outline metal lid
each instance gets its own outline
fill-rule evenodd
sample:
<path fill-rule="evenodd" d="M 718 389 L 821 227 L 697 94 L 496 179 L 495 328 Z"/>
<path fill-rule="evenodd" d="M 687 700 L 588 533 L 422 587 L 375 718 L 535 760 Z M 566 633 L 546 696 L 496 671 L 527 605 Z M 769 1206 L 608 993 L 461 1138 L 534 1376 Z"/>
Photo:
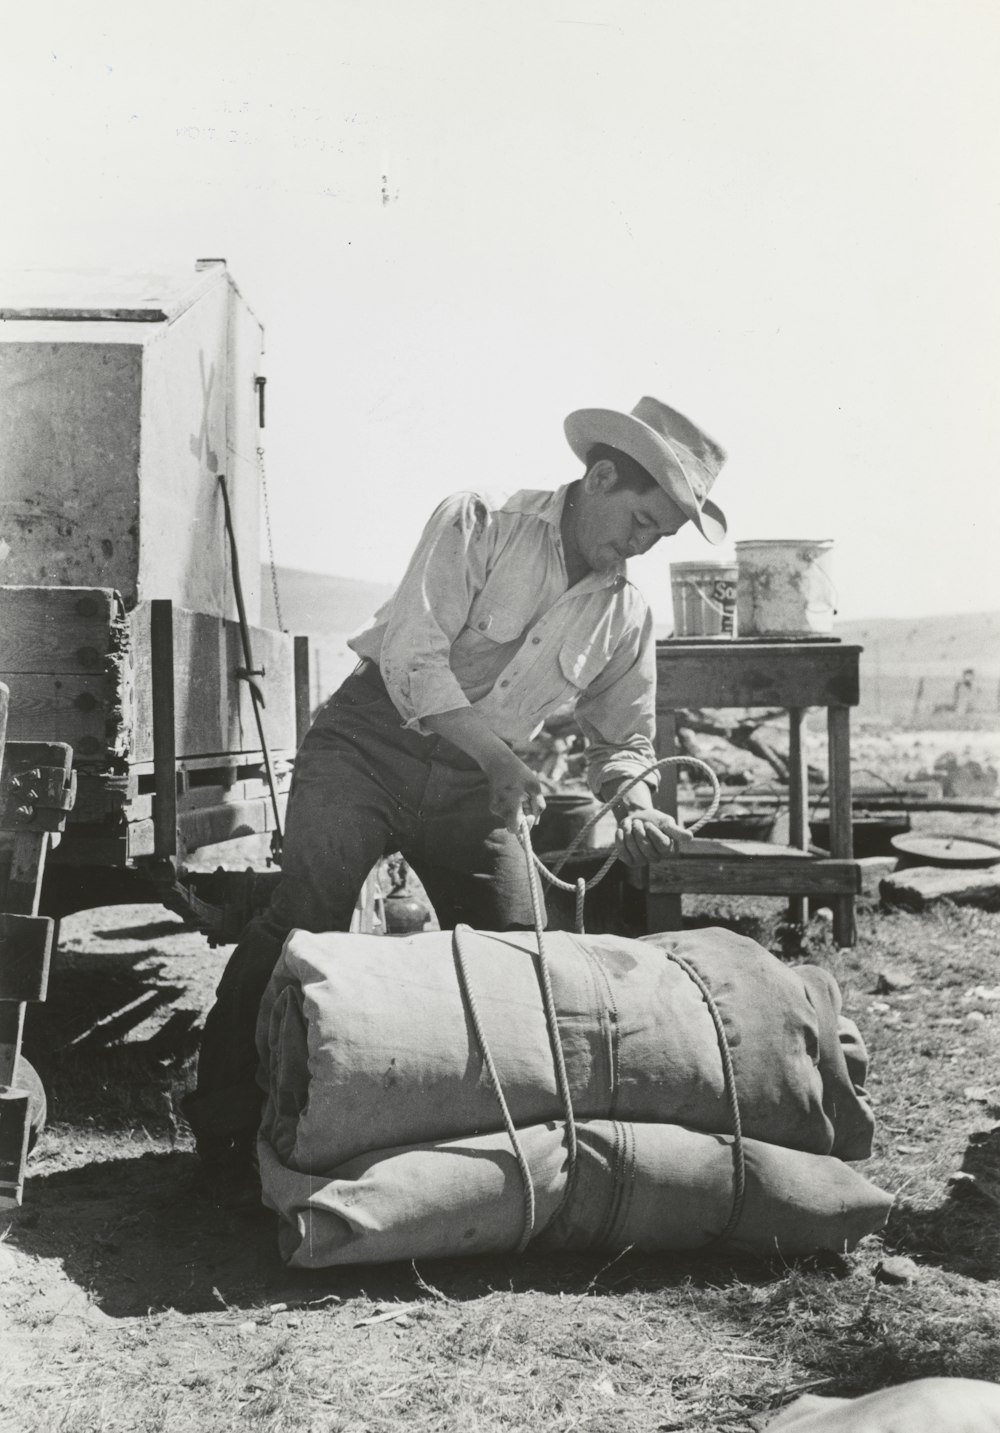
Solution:
<path fill-rule="evenodd" d="M 909 832 L 891 838 L 891 846 L 912 863 L 915 857 L 922 864 L 933 866 L 974 868 L 991 866 L 1000 862 L 1000 845 L 982 838 L 944 833 Z"/>

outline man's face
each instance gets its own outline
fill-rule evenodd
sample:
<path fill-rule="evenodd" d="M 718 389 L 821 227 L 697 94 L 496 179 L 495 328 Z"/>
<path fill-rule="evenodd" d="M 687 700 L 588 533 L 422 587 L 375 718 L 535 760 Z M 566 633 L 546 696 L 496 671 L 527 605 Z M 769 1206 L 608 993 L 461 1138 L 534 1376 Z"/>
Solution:
<path fill-rule="evenodd" d="M 646 554 L 662 537 L 675 534 L 688 518 L 658 484 L 644 493 L 637 493 L 619 484 L 612 468 L 607 475 L 598 464 L 583 480 L 577 504 L 575 538 L 579 552 L 592 570 L 600 572 L 616 566 L 626 559 Z"/>

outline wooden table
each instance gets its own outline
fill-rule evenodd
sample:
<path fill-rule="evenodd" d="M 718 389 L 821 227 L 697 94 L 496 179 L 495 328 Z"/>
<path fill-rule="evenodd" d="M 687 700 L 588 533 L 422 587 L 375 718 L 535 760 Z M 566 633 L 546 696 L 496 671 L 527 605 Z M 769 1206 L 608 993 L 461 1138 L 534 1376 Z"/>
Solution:
<path fill-rule="evenodd" d="M 854 897 L 860 889 L 860 869 L 852 858 L 852 814 L 850 760 L 850 708 L 859 702 L 859 647 L 830 640 L 767 639 L 670 639 L 657 643 L 657 750 L 660 757 L 677 755 L 678 709 L 783 706 L 789 714 L 789 846 L 768 846 L 755 842 L 695 840 L 685 853 L 649 869 L 647 884 L 648 930 L 680 929 L 683 893 L 790 895 L 790 917 L 803 921 L 809 895 L 831 898 L 835 939 L 840 946 L 854 944 Z M 827 708 L 829 763 L 830 859 L 809 857 L 808 774 L 803 738 L 803 720 L 808 707 Z M 677 813 L 677 766 L 663 769 L 657 805 L 673 814 Z"/>

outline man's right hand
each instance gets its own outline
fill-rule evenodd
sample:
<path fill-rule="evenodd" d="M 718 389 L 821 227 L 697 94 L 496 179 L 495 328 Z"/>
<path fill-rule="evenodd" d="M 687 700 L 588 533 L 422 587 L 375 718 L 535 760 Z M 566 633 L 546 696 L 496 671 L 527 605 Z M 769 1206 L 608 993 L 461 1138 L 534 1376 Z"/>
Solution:
<path fill-rule="evenodd" d="M 502 819 L 508 830 L 517 835 L 522 812 L 531 822 L 539 817 L 545 808 L 542 783 L 538 776 L 508 748 L 505 753 L 494 756 L 485 768 L 490 787 L 490 810 Z"/>
<path fill-rule="evenodd" d="M 422 718 L 426 729 L 445 738 L 476 761 L 488 779 L 490 791 L 490 810 L 500 818 L 512 833 L 517 834 L 522 811 L 530 820 L 536 819 L 546 807 L 540 779 L 489 726 L 483 717 L 470 706 Z"/>

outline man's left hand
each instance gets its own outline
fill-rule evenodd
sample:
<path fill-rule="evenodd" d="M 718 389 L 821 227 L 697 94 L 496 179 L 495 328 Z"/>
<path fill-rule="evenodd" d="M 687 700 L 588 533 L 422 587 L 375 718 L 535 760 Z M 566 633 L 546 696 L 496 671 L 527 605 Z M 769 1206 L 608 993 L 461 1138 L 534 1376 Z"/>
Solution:
<path fill-rule="evenodd" d="M 651 807 L 646 807 L 628 811 L 620 820 L 615 839 L 619 859 L 629 867 L 659 862 L 674 854 L 679 847 L 691 841 L 692 836 L 668 814 Z"/>

